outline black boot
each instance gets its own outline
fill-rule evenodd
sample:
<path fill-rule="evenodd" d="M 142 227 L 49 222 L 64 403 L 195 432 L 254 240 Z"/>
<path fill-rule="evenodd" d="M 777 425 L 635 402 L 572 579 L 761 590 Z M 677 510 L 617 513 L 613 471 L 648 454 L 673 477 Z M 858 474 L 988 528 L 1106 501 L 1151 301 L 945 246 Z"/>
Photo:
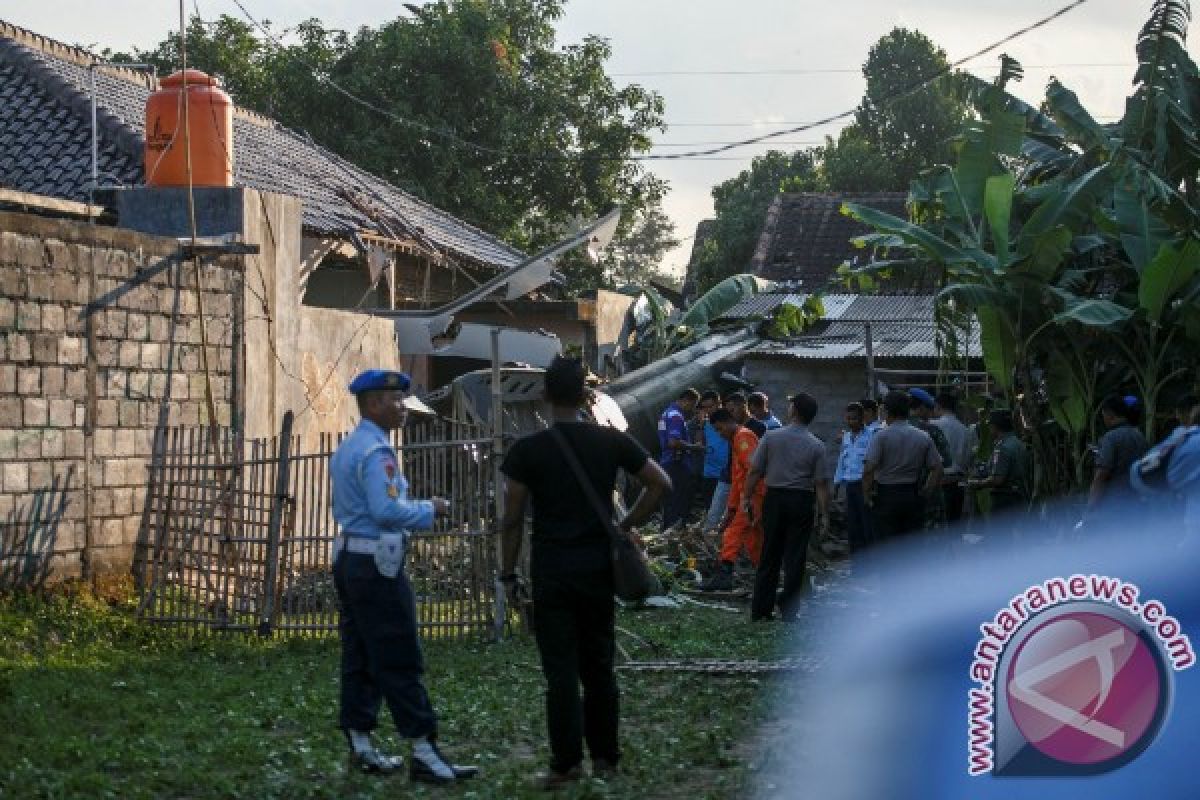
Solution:
<path fill-rule="evenodd" d="M 699 586 L 699 590 L 708 592 L 719 591 L 729 591 L 733 589 L 733 575 L 734 565 L 729 562 L 721 562 L 717 570 L 709 580 Z"/>

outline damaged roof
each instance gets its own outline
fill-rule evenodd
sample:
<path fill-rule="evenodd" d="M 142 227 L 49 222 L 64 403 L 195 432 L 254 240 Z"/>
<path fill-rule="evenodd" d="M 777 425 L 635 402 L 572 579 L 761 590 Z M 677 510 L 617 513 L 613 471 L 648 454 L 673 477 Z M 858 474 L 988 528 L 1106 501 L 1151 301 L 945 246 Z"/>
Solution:
<path fill-rule="evenodd" d="M 935 297 L 931 295 L 827 295 L 822 297 L 826 314 L 800 338 L 784 342 L 765 342 L 749 351 L 746 356 L 763 358 L 832 360 L 866 357 L 866 325 L 870 323 L 873 353 L 878 358 L 937 358 L 945 348 L 939 346 L 941 338 L 935 319 Z M 764 293 L 746 299 L 727 314 L 724 319 L 736 320 L 759 316 L 766 317 L 785 302 L 799 306 L 810 295 L 791 293 Z M 972 322 L 969 331 L 964 331 L 965 345 L 958 345 L 972 358 L 982 357 L 978 325 Z"/>
<path fill-rule="evenodd" d="M 485 267 L 506 268 L 522 262 L 524 254 L 494 237 L 356 167 L 298 133 L 254 112 L 237 109 L 234 116 L 234 169 L 236 185 L 297 196 L 302 200 L 304 230 L 310 234 L 343 237 L 357 231 L 427 240 L 439 251 Z M 0 187 L 84 202 L 91 182 L 91 155 L 89 65 L 98 59 L 94 54 L 41 36 L 0 20 Z M 126 69 L 105 66 L 96 70 L 100 184 L 130 185 L 143 183 L 144 107 L 151 90 L 148 76 Z"/>
<path fill-rule="evenodd" d="M 871 257 L 871 251 L 854 247 L 851 240 L 872 232 L 869 227 L 841 213 L 842 204 L 853 203 L 867 206 L 907 220 L 907 194 L 902 192 L 874 192 L 870 193 L 781 193 L 772 202 L 752 260 L 752 272 L 766 279 L 779 282 L 794 282 L 810 291 L 820 290 L 839 280 L 837 270 L 844 263 L 864 266 Z M 929 281 L 921 281 L 913 285 L 895 280 L 881 282 L 881 292 L 927 292 L 935 288 L 936 276 L 931 275 Z"/>

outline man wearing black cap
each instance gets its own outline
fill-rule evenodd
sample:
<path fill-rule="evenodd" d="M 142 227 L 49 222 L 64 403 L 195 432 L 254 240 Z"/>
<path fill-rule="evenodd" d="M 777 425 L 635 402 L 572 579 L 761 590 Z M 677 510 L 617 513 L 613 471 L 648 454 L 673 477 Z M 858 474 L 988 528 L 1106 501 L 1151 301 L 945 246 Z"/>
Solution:
<path fill-rule="evenodd" d="M 411 500 L 388 434 L 405 423 L 409 376 L 399 372 L 370 370 L 357 376 L 348 389 L 355 395 L 362 421 L 333 454 L 330 468 L 334 517 L 340 529 L 334 545 L 334 580 L 339 602 L 339 632 L 342 646 L 339 724 L 350 743 L 352 763 L 369 772 L 391 772 L 401 767 L 402 758 L 378 753 L 370 739 L 382 702 L 386 700 L 399 734 L 412 742 L 411 779 L 445 785 L 477 774 L 478 768 L 454 765 L 445 759 L 436 745 L 437 719 L 422 681 L 423 659 L 418 638 L 414 594 L 402 567 L 410 531 L 432 529 L 435 517 L 449 513 L 449 502 L 439 498 L 426 501 Z"/>

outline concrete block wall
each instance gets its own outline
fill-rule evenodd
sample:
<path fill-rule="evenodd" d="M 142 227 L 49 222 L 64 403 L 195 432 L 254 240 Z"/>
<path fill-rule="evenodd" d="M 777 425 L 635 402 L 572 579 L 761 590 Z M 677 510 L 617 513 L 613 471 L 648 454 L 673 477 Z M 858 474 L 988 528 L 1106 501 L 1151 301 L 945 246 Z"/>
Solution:
<path fill-rule="evenodd" d="M 96 573 L 128 570 L 141 533 L 150 458 L 156 429 L 165 425 L 195 425 L 207 422 L 195 272 L 191 262 L 181 261 L 177 242 L 120 229 L 0 212 L 0 585 L 30 584 L 76 576 L 86 569 Z M 203 266 L 204 310 L 208 320 L 209 360 L 218 423 L 228 425 L 237 406 L 234 350 L 243 290 L 243 259 L 229 257 Z"/>
<path fill-rule="evenodd" d="M 787 412 L 787 398 L 803 390 L 816 397 L 818 404 L 818 414 L 810 428 L 827 446 L 827 465 L 830 477 L 835 469 L 839 446 L 838 435 L 843 428 L 844 409 L 848 403 L 862 399 L 866 392 L 866 371 L 864 363 L 857 360 L 826 361 L 795 359 L 761 358 L 751 356 L 745 360 L 744 377 L 771 397 L 772 409 L 781 420 L 785 420 Z"/>

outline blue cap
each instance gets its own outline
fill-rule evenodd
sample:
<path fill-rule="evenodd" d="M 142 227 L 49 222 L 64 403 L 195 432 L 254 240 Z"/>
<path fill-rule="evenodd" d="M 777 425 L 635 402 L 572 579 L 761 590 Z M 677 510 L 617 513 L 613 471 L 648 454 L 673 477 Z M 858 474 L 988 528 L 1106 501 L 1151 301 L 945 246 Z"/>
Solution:
<path fill-rule="evenodd" d="M 909 395 L 924 406 L 932 409 L 936 404 L 933 396 L 923 389 L 919 388 L 913 388 L 909 390 Z"/>
<path fill-rule="evenodd" d="M 410 387 L 410 377 L 403 372 L 373 369 L 362 372 L 349 384 L 348 389 L 351 393 L 356 395 L 365 391 L 380 390 L 396 390 L 407 391 Z"/>

